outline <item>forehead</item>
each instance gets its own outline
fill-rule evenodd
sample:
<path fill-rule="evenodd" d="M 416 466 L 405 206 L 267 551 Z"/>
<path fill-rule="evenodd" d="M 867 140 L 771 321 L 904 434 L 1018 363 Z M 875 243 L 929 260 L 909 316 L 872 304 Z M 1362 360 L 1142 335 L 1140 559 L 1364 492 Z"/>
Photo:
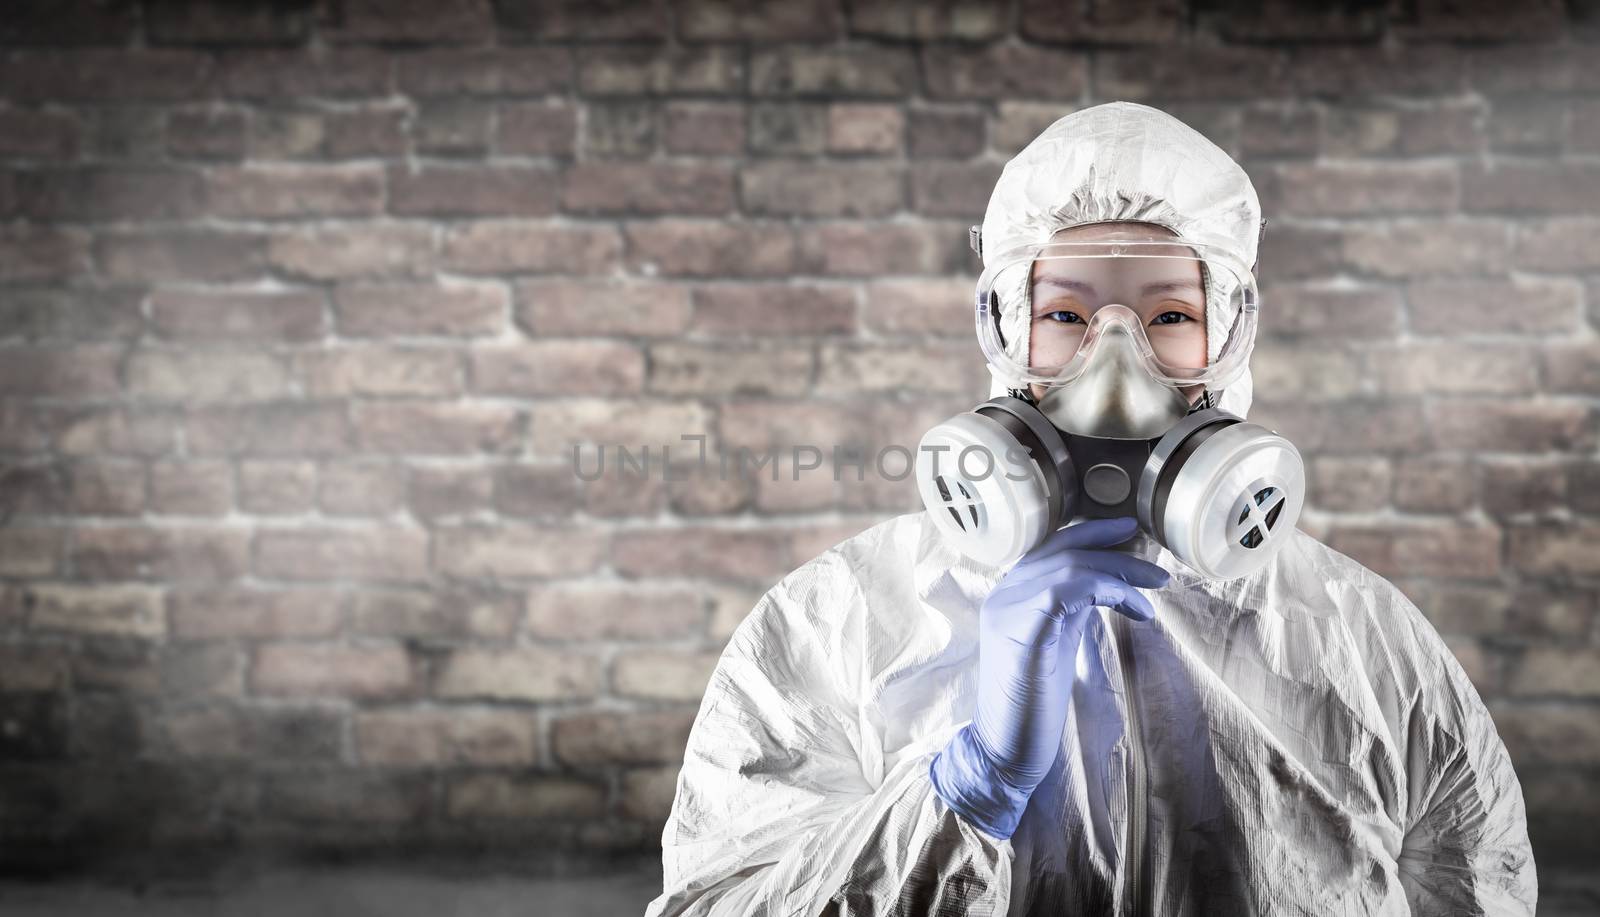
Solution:
<path fill-rule="evenodd" d="M 1074 240 L 1127 239 L 1131 240 L 1144 239 L 1158 240 L 1176 238 L 1178 234 L 1165 227 L 1153 223 L 1133 221 L 1114 221 L 1112 222 L 1085 224 L 1063 228 L 1051 235 L 1051 241 Z"/>

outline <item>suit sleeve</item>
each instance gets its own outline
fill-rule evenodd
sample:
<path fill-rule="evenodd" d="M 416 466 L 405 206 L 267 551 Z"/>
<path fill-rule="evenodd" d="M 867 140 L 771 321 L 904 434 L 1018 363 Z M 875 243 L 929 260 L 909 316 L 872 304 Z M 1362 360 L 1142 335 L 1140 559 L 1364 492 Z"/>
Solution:
<path fill-rule="evenodd" d="M 835 614 L 818 607 L 823 600 L 860 603 L 860 590 L 841 586 L 826 565 L 813 562 L 773 588 L 737 630 L 715 668 L 689 738 L 672 810 L 663 832 L 663 893 L 647 908 L 646 917 L 684 915 L 775 915 L 1004 914 L 1008 909 L 1013 851 L 1010 843 L 985 836 L 936 796 L 926 772 L 937 748 L 911 749 L 886 762 L 876 734 L 858 714 L 869 701 L 856 686 L 865 654 L 856 636 L 866 629 L 840 623 L 863 607 Z"/>
<path fill-rule="evenodd" d="M 1520 785 L 1507 752 L 1486 707 L 1464 671 L 1429 624 L 1427 634 L 1424 644 L 1436 650 L 1441 664 L 1435 685 L 1425 686 L 1411 714 L 1407 755 L 1408 821 L 1399 862 L 1401 879 L 1414 916 L 1534 915 L 1537 881 Z"/>

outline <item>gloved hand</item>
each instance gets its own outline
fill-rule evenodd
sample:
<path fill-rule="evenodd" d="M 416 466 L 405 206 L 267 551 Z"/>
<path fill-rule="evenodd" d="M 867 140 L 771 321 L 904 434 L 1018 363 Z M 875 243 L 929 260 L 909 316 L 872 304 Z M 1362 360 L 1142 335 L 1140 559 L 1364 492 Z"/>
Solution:
<path fill-rule="evenodd" d="M 980 609 L 977 708 L 974 720 L 959 731 L 931 762 L 930 775 L 936 792 L 950 806 L 993 837 L 1004 839 L 1012 836 L 1033 791 L 1047 774 L 1060 750 L 1079 648 L 1091 606 L 1104 605 L 1141 622 L 1153 618 L 1154 608 L 1134 587 L 1154 588 L 1166 585 L 1171 575 L 1160 566 L 1130 554 L 1106 549 L 1137 534 L 1137 521 L 1131 517 L 1089 520 L 1060 529 L 1022 557 L 999 581 Z"/>

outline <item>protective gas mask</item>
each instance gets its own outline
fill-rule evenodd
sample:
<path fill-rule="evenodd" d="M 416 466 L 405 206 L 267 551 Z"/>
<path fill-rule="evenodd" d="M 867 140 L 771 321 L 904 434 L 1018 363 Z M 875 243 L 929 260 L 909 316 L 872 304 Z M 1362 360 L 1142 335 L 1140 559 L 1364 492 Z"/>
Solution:
<path fill-rule="evenodd" d="M 915 475 L 920 495 L 939 530 L 964 554 L 988 564 L 1008 564 L 1067 523 L 1089 518 L 1135 516 L 1142 531 L 1204 577 L 1227 580 L 1261 569 L 1285 542 L 1302 510 L 1306 476 L 1298 449 L 1274 431 L 1212 406 L 1212 396 L 1244 371 L 1253 345 L 1259 309 L 1253 273 L 1225 250 L 1182 240 L 1053 241 L 1018 248 L 991 258 L 976 287 L 977 336 L 990 370 L 1010 391 L 932 427 L 918 446 Z M 1225 341 L 1212 348 L 1206 337 L 1206 308 L 1234 316 Z"/>

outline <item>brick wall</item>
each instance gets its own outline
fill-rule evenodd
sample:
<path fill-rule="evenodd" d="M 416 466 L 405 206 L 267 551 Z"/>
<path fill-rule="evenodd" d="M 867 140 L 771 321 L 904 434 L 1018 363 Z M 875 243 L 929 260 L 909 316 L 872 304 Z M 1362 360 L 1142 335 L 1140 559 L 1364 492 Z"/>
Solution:
<path fill-rule="evenodd" d="M 1600 12 L 1594 3 L 1345 3 L 1314 15 L 1282 2 L 1105 3 L 603 2 L 305 0 L 295 4 L 21 0 L 0 19 L 0 745 L 0 835 L 8 868 L 194 845 L 466 850 L 648 850 L 658 839 L 698 696 L 729 632 L 774 579 L 848 534 L 917 505 L 908 480 L 578 478 L 572 444 L 663 444 L 702 431 L 713 454 L 780 441 L 902 441 L 985 395 L 966 304 L 978 265 L 965 242 L 1003 162 L 1050 121 L 1109 98 L 1146 101 L 1186 119 L 1248 167 L 1271 222 L 1261 257 L 1265 310 L 1253 412 L 1304 449 L 1315 486 L 1303 527 L 1397 582 L 1431 616 L 1489 701 L 1522 777 L 1542 862 L 1578 856 L 1600 809 L 1600 460 L 1596 460 L 1600 356 Z"/>

